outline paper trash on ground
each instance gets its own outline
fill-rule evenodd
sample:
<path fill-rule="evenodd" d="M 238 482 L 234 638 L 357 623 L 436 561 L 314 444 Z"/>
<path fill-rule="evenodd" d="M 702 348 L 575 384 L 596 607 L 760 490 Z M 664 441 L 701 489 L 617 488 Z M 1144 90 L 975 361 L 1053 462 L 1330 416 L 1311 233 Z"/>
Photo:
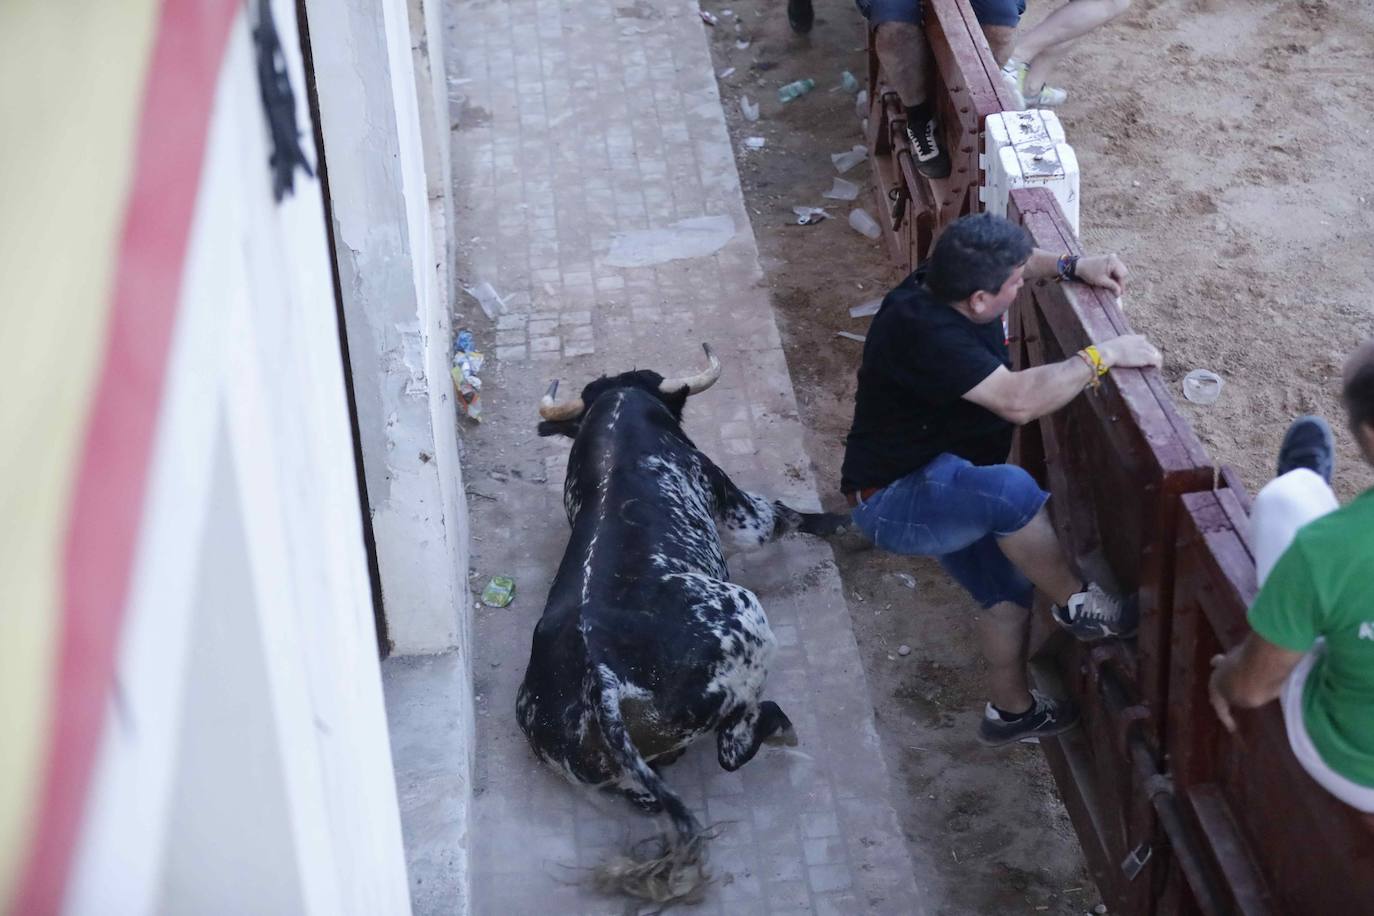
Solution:
<path fill-rule="evenodd" d="M 823 208 L 815 207 L 794 206 L 792 209 L 798 218 L 796 222 L 800 225 L 810 225 L 821 221 L 829 217 L 829 213 Z"/>
<path fill-rule="evenodd" d="M 736 234 L 736 227 L 731 216 L 720 215 L 689 218 L 678 221 L 667 226 L 614 234 L 605 264 L 610 266 L 627 268 L 652 266 L 672 261 L 708 256 L 723 248 Z"/>
<path fill-rule="evenodd" d="M 865 302 L 849 309 L 849 315 L 853 318 L 859 318 L 874 316 L 879 310 L 883 301 L 882 296 Z"/>

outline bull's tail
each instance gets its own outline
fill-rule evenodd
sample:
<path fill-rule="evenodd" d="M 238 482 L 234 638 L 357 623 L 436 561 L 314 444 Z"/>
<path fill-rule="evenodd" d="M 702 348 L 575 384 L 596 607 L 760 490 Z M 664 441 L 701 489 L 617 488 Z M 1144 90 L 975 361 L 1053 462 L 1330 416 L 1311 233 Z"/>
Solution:
<path fill-rule="evenodd" d="M 613 675 L 602 666 L 598 666 L 597 672 L 600 688 L 597 692 L 597 712 L 598 720 L 607 749 L 633 790 L 641 793 L 669 816 L 681 842 L 688 845 L 701 834 L 701 825 L 682 800 L 649 765 L 634 744 L 625 726 L 621 715 L 618 686 Z"/>
<path fill-rule="evenodd" d="M 678 840 L 671 843 L 666 837 L 652 838 L 629 849 L 625 855 L 615 856 L 592 871 L 591 886 L 604 893 L 623 894 L 660 905 L 660 912 L 675 904 L 692 904 L 700 902 L 711 879 L 706 867 L 705 846 L 708 836 L 683 802 L 648 764 L 633 743 L 621 715 L 618 686 L 609 670 L 598 666 L 599 689 L 595 690 L 598 719 L 606 746 L 624 776 L 622 785 L 642 800 L 646 807 L 664 811 L 671 818 Z"/>

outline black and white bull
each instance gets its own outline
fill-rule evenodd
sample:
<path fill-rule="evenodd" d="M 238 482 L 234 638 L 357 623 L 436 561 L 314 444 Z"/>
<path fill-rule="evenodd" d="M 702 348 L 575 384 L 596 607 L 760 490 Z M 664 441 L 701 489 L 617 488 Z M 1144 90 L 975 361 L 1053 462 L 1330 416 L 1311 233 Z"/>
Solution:
<path fill-rule="evenodd" d="M 574 437 L 566 475 L 565 506 L 573 531 L 533 638 L 530 662 L 516 702 L 519 723 L 536 755 L 575 782 L 619 792 L 647 813 L 666 812 L 682 840 L 699 834 L 699 822 L 657 772 L 698 739 L 715 731 L 719 764 L 731 772 L 751 760 L 762 742 L 796 744 L 791 723 L 776 703 L 761 700 L 776 641 L 757 596 L 730 581 L 719 535 L 722 530 L 742 544 L 762 544 L 795 530 L 822 535 L 834 533 L 848 517 L 800 512 L 737 487 L 687 436 L 680 421 L 687 398 L 716 382 L 721 365 L 704 344 L 710 367 L 695 377 L 668 380 L 648 370 L 594 380 L 572 401 L 556 402 L 557 381 L 541 403 L 540 434 Z"/>

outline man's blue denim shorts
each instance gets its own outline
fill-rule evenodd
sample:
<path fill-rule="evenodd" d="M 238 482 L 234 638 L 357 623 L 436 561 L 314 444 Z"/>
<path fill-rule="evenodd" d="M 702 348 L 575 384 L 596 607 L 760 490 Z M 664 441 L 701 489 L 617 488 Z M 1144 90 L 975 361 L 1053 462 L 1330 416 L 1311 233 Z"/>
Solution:
<path fill-rule="evenodd" d="M 985 608 L 1007 600 L 1030 609 L 1033 586 L 1002 553 L 996 538 L 1013 534 L 1029 523 L 1050 498 L 1024 469 L 1013 465 L 976 466 L 964 459 L 945 452 L 924 467 L 878 491 L 852 509 L 853 523 L 881 549 L 904 555 L 933 556 Z"/>
<path fill-rule="evenodd" d="M 855 0 L 857 8 L 873 26 L 888 22 L 901 22 L 919 25 L 923 24 L 922 0 Z M 970 0 L 970 5 L 979 23 L 986 26 L 1016 27 L 1025 11 L 1026 0 Z"/>

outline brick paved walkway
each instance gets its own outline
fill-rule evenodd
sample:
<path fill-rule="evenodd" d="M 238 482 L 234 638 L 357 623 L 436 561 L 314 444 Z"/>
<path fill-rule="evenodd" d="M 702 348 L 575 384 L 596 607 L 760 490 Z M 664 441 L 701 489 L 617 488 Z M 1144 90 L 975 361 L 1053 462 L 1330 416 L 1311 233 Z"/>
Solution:
<path fill-rule="evenodd" d="M 462 318 L 493 358 L 486 375 L 484 424 L 465 435 L 475 588 L 493 574 L 513 574 L 519 586 L 516 602 L 505 610 L 478 608 L 475 624 L 478 718 L 476 797 L 471 841 L 475 912 L 479 914 L 623 913 L 625 904 L 592 896 L 575 886 L 580 874 L 625 840 L 654 833 L 656 825 L 611 799 L 580 792 L 535 764 L 514 721 L 514 696 L 528 657 L 530 636 L 568 534 L 560 496 L 567 443 L 534 436 L 537 400 L 550 377 L 561 376 L 567 393 L 599 374 L 640 366 L 674 375 L 700 367 L 699 341 L 711 341 L 725 366 L 722 382 L 687 406 L 687 431 L 742 485 L 811 509 L 818 506 L 793 394 L 742 197 L 697 6 L 690 0 L 511 0 L 457 0 L 452 11 L 451 92 L 461 113 L 454 148 L 464 280 L 491 282 L 508 302 L 494 327 L 473 308 Z M 860 660 L 829 546 L 794 538 L 731 558 L 733 577 L 758 592 L 783 647 L 768 690 L 794 721 L 802 744 L 795 750 L 767 748 L 735 775 L 718 769 L 712 748 L 700 744 L 665 775 L 704 822 L 731 822 L 711 850 L 717 882 L 699 913 L 916 913 L 922 910 L 892 806 Z M 729 216 L 735 235 L 715 254 L 648 267 L 616 268 L 606 264 L 614 235 L 704 216 Z"/>

